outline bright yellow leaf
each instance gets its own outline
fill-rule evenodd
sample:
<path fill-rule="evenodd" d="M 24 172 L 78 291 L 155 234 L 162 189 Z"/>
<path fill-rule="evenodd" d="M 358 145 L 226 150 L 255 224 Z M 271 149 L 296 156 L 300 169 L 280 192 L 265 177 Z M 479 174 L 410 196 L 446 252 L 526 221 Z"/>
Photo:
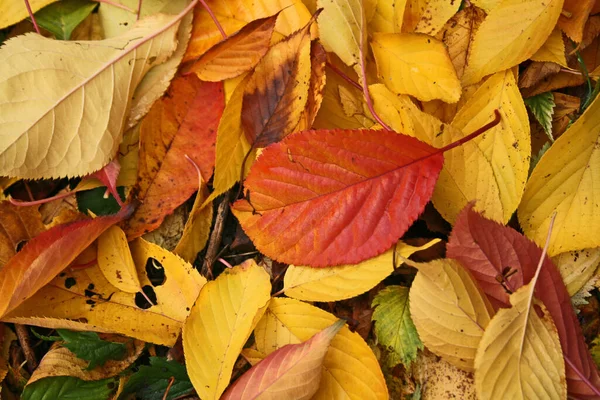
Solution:
<path fill-rule="evenodd" d="M 21 0 L 2 0 L 0 3 L 0 29 L 13 25 L 29 16 L 25 2 Z M 50 4 L 57 0 L 29 0 L 30 7 L 34 13 L 47 5 Z"/>
<path fill-rule="evenodd" d="M 600 264 L 600 248 L 594 248 L 592 249 L 587 249 L 571 251 L 559 254 L 553 257 L 552 260 L 560 272 L 570 297 L 574 295 L 587 284 L 590 279 L 594 276 Z"/>
<path fill-rule="evenodd" d="M 475 35 L 463 81 L 465 85 L 473 84 L 481 80 L 484 76 L 513 67 L 531 57 L 544 43 L 550 35 L 555 26 L 562 9 L 563 0 L 502 0 L 496 7 L 491 10 Z"/>
<path fill-rule="evenodd" d="M 98 265 L 105 277 L 111 284 L 120 290 L 129 293 L 135 293 L 141 291 L 140 282 L 137 275 L 136 266 L 134 263 L 125 233 L 120 227 L 114 225 L 104 232 L 98 239 Z"/>
<path fill-rule="evenodd" d="M 337 301 L 357 296 L 371 289 L 393 272 L 394 268 L 394 248 L 387 252 L 358 264 L 324 268 L 316 268 L 304 266 L 296 266 L 290 265 L 285 275 L 284 282 L 284 289 L 287 296 L 301 300 L 310 301 L 320 301 L 324 302 Z M 398 255 L 407 258 L 415 252 L 429 248 L 441 240 L 435 239 L 419 247 L 411 246 L 403 242 L 399 242 L 395 249 Z"/>
<path fill-rule="evenodd" d="M 502 0 L 471 0 L 471 3 L 476 6 L 482 9 L 487 13 L 488 13 L 502 2 Z"/>
<path fill-rule="evenodd" d="M 441 30 L 444 25 L 458 10 L 461 4 L 459 1 L 439 0 L 408 0 L 404 14 L 404 23 L 402 27 L 402 32 L 413 32 L 422 33 L 434 36 Z"/>
<path fill-rule="evenodd" d="M 378 0 L 374 8 L 374 14 L 369 21 L 368 28 L 369 32 L 401 33 L 401 31 L 407 0 Z"/>
<path fill-rule="evenodd" d="M 186 357 L 186 367 L 192 383 L 201 399 L 218 399 L 229 385 L 233 368 L 236 360 L 252 331 L 265 311 L 270 298 L 270 278 L 266 271 L 252 260 L 248 260 L 238 266 L 226 270 L 215 280 L 207 283 L 202 290 L 184 326 L 183 333 L 183 346 Z"/>
<path fill-rule="evenodd" d="M 46 178 L 64 176 L 81 176 L 100 169 L 113 158 L 122 137 L 122 127 L 127 117 L 133 91 L 150 68 L 167 60 L 177 46 L 175 38 L 182 13 L 179 17 L 159 15 L 140 20 L 135 27 L 122 36 L 101 41 L 81 42 L 50 40 L 35 34 L 21 35 L 9 41 L 0 48 L 0 74 L 3 78 L 0 85 L 0 142 L 0 175 L 15 176 L 26 178 Z"/>
<path fill-rule="evenodd" d="M 557 214 L 548 252 L 551 256 L 564 252 L 587 248 L 600 247 L 600 235 L 590 233 L 600 231 L 600 173 L 600 98 L 596 98 L 584 113 L 548 150 L 536 166 L 528 181 L 518 212 L 519 219 L 525 235 L 540 245 L 544 244 L 552 213 L 556 210 Z"/>
<path fill-rule="evenodd" d="M 377 359 L 369 347 L 359 335 L 344 327 L 332 341 L 323 363 L 321 382 L 318 392 L 312 397 L 313 400 L 348 399 L 388 399 L 387 387 Z M 288 344 L 299 343 L 307 340 L 333 323 L 338 319 L 333 315 L 313 306 L 294 299 L 282 298 L 272 298 L 267 311 L 256 327 L 255 336 L 258 351 L 268 355 L 275 350 Z"/>
<path fill-rule="evenodd" d="M 558 28 L 555 28 L 542 46 L 536 53 L 531 56 L 531 60 L 542 62 L 553 62 L 562 66 L 568 68 L 565 52 L 565 45 L 563 40 L 562 33 Z"/>
<path fill-rule="evenodd" d="M 544 304 L 534 299 L 533 292 L 536 279 L 523 286 L 510 296 L 512 307 L 500 309 L 490 322 L 481 340 L 475 361 L 475 381 L 478 398 L 483 400 L 504 398 L 509 399 L 565 399 L 567 395 L 564 361 L 557 329 Z"/>
<path fill-rule="evenodd" d="M 190 263 L 194 262 L 198 253 L 204 248 L 208 240 L 212 223 L 213 211 L 213 202 L 205 203 L 209 195 L 207 186 L 199 176 L 200 185 L 191 211 L 183 230 L 182 236 L 173 252 L 181 257 L 185 260 Z"/>
<path fill-rule="evenodd" d="M 473 364 L 479 343 L 493 314 L 493 309 L 487 298 L 469 272 L 456 261 L 451 259 L 441 259 L 426 263 L 408 263 L 417 268 L 418 272 L 412 284 L 410 291 L 410 313 L 420 338 L 428 349 L 452 364 L 467 371 L 473 371 Z"/>
<path fill-rule="evenodd" d="M 424 101 L 435 99 L 440 99 L 449 103 L 454 103 L 459 100 L 461 93 L 461 86 L 447 51 L 443 44 L 438 40 L 423 34 L 399 34 L 375 33 L 371 44 L 377 65 L 378 74 L 383 83 L 392 91 L 399 94 L 410 94 Z"/>

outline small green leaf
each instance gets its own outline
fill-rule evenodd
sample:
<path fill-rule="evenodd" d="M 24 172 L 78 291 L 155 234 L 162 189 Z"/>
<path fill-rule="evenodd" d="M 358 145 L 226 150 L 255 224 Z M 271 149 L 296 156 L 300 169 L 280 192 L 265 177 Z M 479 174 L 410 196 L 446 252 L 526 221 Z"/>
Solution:
<path fill-rule="evenodd" d="M 540 149 L 537 155 L 533 155 L 531 158 L 530 165 L 529 174 L 530 176 L 533 171 L 533 170 L 542 157 L 545 153 L 551 146 L 551 142 L 546 142 Z"/>
<path fill-rule="evenodd" d="M 78 210 L 86 215 L 88 210 L 92 211 L 96 216 L 116 214 L 121 208 L 112 195 L 109 194 L 108 198 L 103 198 L 106 191 L 106 187 L 99 187 L 97 188 L 77 193 Z M 118 187 L 117 190 L 122 200 L 125 200 L 125 187 Z"/>
<path fill-rule="evenodd" d="M 135 393 L 136 399 L 149 400 L 161 400 L 169 384 L 170 379 L 173 379 L 173 383 L 168 392 L 167 399 L 174 399 L 189 393 L 194 389 L 186 371 L 185 366 L 175 361 L 168 361 L 164 358 L 154 357 L 150 357 L 150 366 L 141 366 L 138 371 L 132 375 L 125 385 L 119 399 L 125 399 L 130 394 Z"/>
<path fill-rule="evenodd" d="M 77 332 L 65 330 L 57 330 L 58 333 L 65 342 L 63 345 L 78 357 L 89 362 L 88 369 L 92 369 L 99 365 L 103 365 L 106 361 L 122 359 L 126 353 L 126 347 L 124 343 L 118 343 L 105 341 L 100 338 L 96 332 Z"/>
<path fill-rule="evenodd" d="M 408 367 L 412 361 L 416 360 L 417 351 L 423 348 L 423 344 L 420 339 L 410 315 L 409 306 L 409 289 L 401 286 L 388 286 L 377 294 L 372 303 L 372 307 L 376 307 L 371 318 L 375 323 L 374 330 L 380 344 L 388 348 L 390 352 L 388 359 L 388 365 L 391 367 L 401 363 Z"/>
<path fill-rule="evenodd" d="M 550 140 L 554 143 L 554 139 L 552 133 L 552 120 L 555 104 L 553 94 L 550 92 L 546 92 L 535 96 L 524 99 L 524 102 L 531 111 L 534 116 L 543 128 Z"/>
<path fill-rule="evenodd" d="M 20 399 L 23 400 L 103 400 L 107 399 L 117 386 L 116 383 L 116 378 L 111 378 L 98 381 L 84 381 L 77 378 L 65 376 L 44 378 L 27 385 Z"/>
<path fill-rule="evenodd" d="M 51 342 L 60 341 L 63 339 L 59 336 L 48 336 L 40 334 L 33 329 L 33 327 L 31 327 L 31 331 L 36 338 L 46 341 L 53 341 Z"/>
<path fill-rule="evenodd" d="M 94 9 L 98 3 L 84 0 L 63 0 L 49 5 L 38 11 L 35 15 L 36 22 L 42 27 L 52 33 L 58 40 L 69 40 L 73 31 Z"/>

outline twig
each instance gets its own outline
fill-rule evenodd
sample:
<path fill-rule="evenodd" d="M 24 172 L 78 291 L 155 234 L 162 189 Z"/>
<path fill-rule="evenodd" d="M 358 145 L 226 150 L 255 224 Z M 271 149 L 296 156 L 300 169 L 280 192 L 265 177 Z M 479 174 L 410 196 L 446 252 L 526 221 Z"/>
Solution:
<path fill-rule="evenodd" d="M 218 258 L 218 261 L 225 265 L 226 267 L 230 269 L 234 268 L 231 264 L 224 259 L 222 258 Z"/>
<path fill-rule="evenodd" d="M 218 206 L 215 224 L 208 243 L 207 250 L 201 270 L 201 274 L 211 279 L 213 279 L 212 268 L 221 243 L 224 228 L 229 209 L 230 195 L 231 191 L 228 191 L 223 198 Z"/>
<path fill-rule="evenodd" d="M 162 400 L 166 400 L 168 396 L 168 394 L 175 380 L 175 379 L 173 376 L 169 378 L 169 382 L 164 394 L 162 398 Z"/>
<path fill-rule="evenodd" d="M 37 368 L 38 364 L 35 354 L 32 348 L 29 333 L 26 326 L 19 324 L 14 324 L 15 328 L 18 339 L 23 351 L 27 364 L 30 373 L 34 371 Z"/>
<path fill-rule="evenodd" d="M 142 5 L 143 0 L 138 0 L 138 7 L 136 15 L 136 20 L 139 20 L 140 18 L 141 13 Z"/>
<path fill-rule="evenodd" d="M 55 200 L 59 200 L 76 194 L 75 190 L 67 192 L 43 199 L 31 201 L 19 201 L 12 198 L 8 198 L 10 203 L 16 206 L 29 206 L 45 204 Z"/>
<path fill-rule="evenodd" d="M 134 14 L 136 13 L 136 11 L 126 6 L 119 3 L 116 3 L 112 1 L 108 0 L 93 0 L 99 3 L 103 3 L 119 8 L 123 9 Z"/>
<path fill-rule="evenodd" d="M 199 0 L 210 16 L 220 32 L 223 38 L 223 39 L 227 39 L 228 37 L 226 33 L 216 17 L 211 9 L 204 0 Z"/>
<path fill-rule="evenodd" d="M 41 33 L 36 21 L 30 5 L 29 0 L 24 0 L 29 16 L 32 22 L 37 33 L 41 35 Z"/>

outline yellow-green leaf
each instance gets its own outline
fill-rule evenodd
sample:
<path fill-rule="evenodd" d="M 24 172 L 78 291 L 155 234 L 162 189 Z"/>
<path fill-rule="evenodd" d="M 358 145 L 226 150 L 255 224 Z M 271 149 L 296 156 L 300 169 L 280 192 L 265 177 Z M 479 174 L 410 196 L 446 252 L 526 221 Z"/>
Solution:
<path fill-rule="evenodd" d="M 112 226 L 98 238 L 98 265 L 105 277 L 111 284 L 120 290 L 129 293 L 139 292 L 141 288 L 136 269 L 129 247 L 126 235 L 120 227 L 116 226 Z"/>
<path fill-rule="evenodd" d="M 504 0 L 491 10 L 475 35 L 463 81 L 465 85 L 473 84 L 481 80 L 484 76 L 510 68 L 530 58 L 547 40 L 555 26 L 562 10 L 563 0 Z"/>
<path fill-rule="evenodd" d="M 600 236 L 589 232 L 600 232 L 600 176 L 597 172 L 600 168 L 600 99 L 596 98 L 584 113 L 547 151 L 536 166 L 527 184 L 518 212 L 519 219 L 525 235 L 540 245 L 544 245 L 552 213 L 556 210 L 557 214 L 549 246 L 548 254 L 552 256 L 560 253 L 587 248 L 600 247 Z"/>
<path fill-rule="evenodd" d="M 389 399 L 384 378 L 377 360 L 370 348 L 359 335 L 344 327 L 332 341 L 323 362 L 321 382 L 319 389 L 311 399 L 315 400 L 346 399 Z M 272 298 L 267 311 L 256 327 L 255 332 L 257 350 L 267 355 L 288 344 L 300 343 L 307 340 L 333 323 L 338 319 L 333 315 L 313 306 L 294 299 L 282 298 Z"/>
<path fill-rule="evenodd" d="M 451 259 L 441 259 L 426 263 L 409 263 L 419 270 L 410 290 L 410 312 L 420 338 L 428 349 L 452 364 L 467 371 L 473 371 L 477 348 L 487 326 L 493 314 L 493 309 L 487 298 L 468 271 L 456 261 Z"/>
<path fill-rule="evenodd" d="M 310 301 L 337 301 L 353 297 L 363 293 L 374 287 L 393 272 L 394 249 L 392 249 L 382 254 L 358 264 L 323 268 L 316 268 L 304 266 L 296 266 L 290 265 L 285 275 L 284 282 L 284 290 L 287 296 L 301 300 Z M 411 246 L 403 242 L 399 242 L 396 248 L 397 254 L 406 258 L 418 251 L 426 249 L 439 242 L 439 239 L 434 239 L 422 246 L 418 247 Z"/>
<path fill-rule="evenodd" d="M 206 284 L 200 294 L 185 323 L 183 331 L 183 346 L 186 357 L 186 366 L 191 381 L 201 399 L 218 399 L 228 386 L 235 362 L 252 331 L 263 314 L 269 301 L 271 288 L 269 274 L 252 260 L 248 260 L 238 266 L 224 271 L 217 279 Z"/>
<path fill-rule="evenodd" d="M 375 33 L 371 44 L 377 65 L 378 74 L 383 83 L 392 91 L 399 94 L 409 94 L 423 101 L 439 99 L 449 103 L 454 103 L 459 100 L 461 93 L 461 86 L 445 46 L 438 40 L 423 34 L 405 34 Z"/>
<path fill-rule="evenodd" d="M 175 38 L 182 13 L 178 17 L 157 15 L 140 21 L 124 35 L 111 39 L 87 42 L 59 41 L 44 38 L 36 34 L 26 34 L 7 41 L 0 49 L 0 76 L 4 77 L 0 85 L 0 102 L 4 104 L 0 110 L 0 175 L 17 176 L 28 178 L 43 178 L 85 175 L 101 168 L 113 158 L 122 137 L 122 129 L 128 115 L 133 91 L 151 67 L 165 62 L 178 45 Z"/>

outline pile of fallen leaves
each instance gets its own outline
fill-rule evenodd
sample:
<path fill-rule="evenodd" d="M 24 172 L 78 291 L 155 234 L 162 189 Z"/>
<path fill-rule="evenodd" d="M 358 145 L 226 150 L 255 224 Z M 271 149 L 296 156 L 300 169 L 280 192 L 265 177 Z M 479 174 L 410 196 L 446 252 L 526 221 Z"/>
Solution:
<path fill-rule="evenodd" d="M 600 281 L 600 56 L 600 2 L 589 0 L 113 0 L 1 0 L 0 5 L 0 387 L 2 399 L 257 399 L 421 399 L 600 398 Z"/>

